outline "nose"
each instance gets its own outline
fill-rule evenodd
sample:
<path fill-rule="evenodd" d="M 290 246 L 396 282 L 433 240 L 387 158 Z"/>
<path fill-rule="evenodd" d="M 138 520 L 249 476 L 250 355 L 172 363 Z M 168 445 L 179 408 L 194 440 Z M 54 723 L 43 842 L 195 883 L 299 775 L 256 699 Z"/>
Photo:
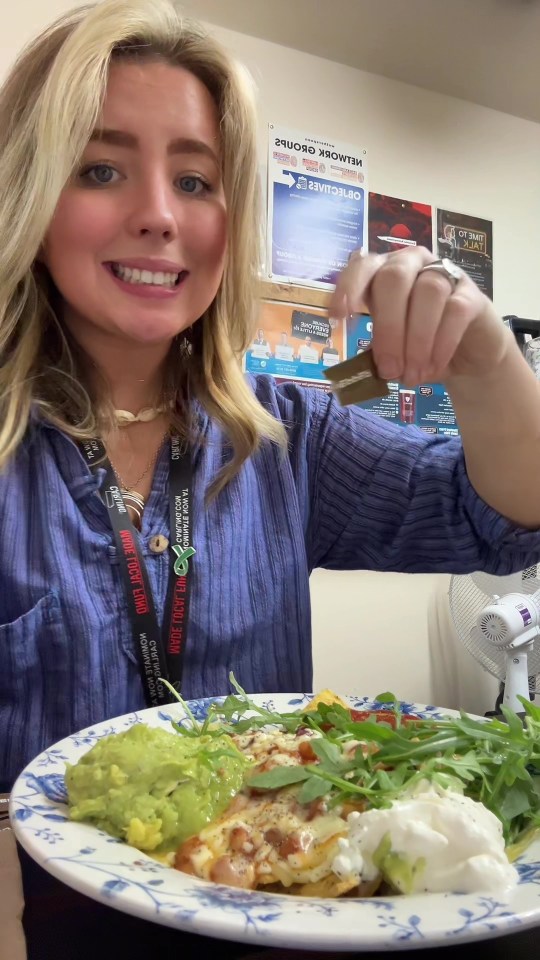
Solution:
<path fill-rule="evenodd" d="M 178 233 L 178 224 L 175 216 L 173 190 L 169 182 L 160 177 L 156 177 L 144 184 L 139 182 L 134 198 L 128 224 L 128 228 L 133 235 L 139 236 L 152 236 L 169 241 L 175 238 Z"/>

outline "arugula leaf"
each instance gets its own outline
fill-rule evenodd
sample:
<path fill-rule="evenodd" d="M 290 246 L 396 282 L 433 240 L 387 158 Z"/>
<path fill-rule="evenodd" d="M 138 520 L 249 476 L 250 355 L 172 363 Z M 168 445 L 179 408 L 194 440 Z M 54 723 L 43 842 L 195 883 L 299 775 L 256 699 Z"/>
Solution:
<path fill-rule="evenodd" d="M 317 740 L 315 738 L 309 741 L 313 751 L 318 758 L 331 768 L 330 772 L 336 772 L 341 769 L 342 763 L 342 753 L 338 746 L 330 740 L 322 738 Z"/>
<path fill-rule="evenodd" d="M 519 695 L 518 698 L 523 705 L 524 711 L 531 719 L 539 723 L 540 723 L 540 706 L 535 704 L 531 701 Z"/>
<path fill-rule="evenodd" d="M 396 741 L 396 731 L 389 725 L 369 720 L 357 721 L 350 724 L 350 732 L 355 739 L 369 741 L 377 742 Z"/>
<path fill-rule="evenodd" d="M 461 756 L 445 756 L 437 760 L 437 766 L 454 772 L 460 778 L 470 782 L 474 780 L 476 775 L 482 777 L 484 773 L 481 761 L 475 752 L 470 751 Z"/>
<path fill-rule="evenodd" d="M 180 703 L 192 725 L 193 730 L 194 730 L 198 736 L 200 734 L 201 726 L 195 718 L 187 703 L 184 700 L 176 689 L 171 685 L 169 681 L 163 678 L 159 678 L 160 681 L 178 701 Z M 180 732 L 184 733 L 186 729 L 182 729 Z"/>
<path fill-rule="evenodd" d="M 501 710 L 506 720 L 510 734 L 519 739 L 522 737 L 523 731 L 523 724 L 520 718 L 511 710 L 506 706 L 502 704 Z"/>
<path fill-rule="evenodd" d="M 511 820 L 530 810 L 531 805 L 528 793 L 523 787 L 516 784 L 506 793 L 502 802 L 500 809 L 502 815 L 506 820 Z"/>
<path fill-rule="evenodd" d="M 272 769 L 263 773 L 257 774 L 250 778 L 248 782 L 250 787 L 254 787 L 258 789 L 264 789 L 273 790 L 304 781 L 311 777 L 311 772 L 307 766 L 277 766 Z"/>
<path fill-rule="evenodd" d="M 395 694 L 388 692 L 384 692 L 379 694 L 375 698 L 375 702 L 380 703 L 393 703 L 397 708 L 399 702 Z"/>
<path fill-rule="evenodd" d="M 300 790 L 297 799 L 302 804 L 308 804 L 328 794 L 331 789 L 331 784 L 326 780 L 318 776 L 314 775 L 305 781 Z"/>
<path fill-rule="evenodd" d="M 234 724 L 235 732 L 239 733 L 246 730 L 266 725 L 278 725 L 287 730 L 295 730 L 302 724 L 302 715 L 298 713 L 282 714 L 268 710 L 261 706 L 251 701 L 243 689 L 237 682 L 232 671 L 228 676 L 231 684 L 237 692 L 237 696 L 231 695 L 221 704 L 213 704 L 211 708 L 212 715 L 220 720 L 224 719 Z M 249 712 L 259 716 L 247 718 L 241 721 L 237 719 Z"/>
<path fill-rule="evenodd" d="M 388 772 L 383 769 L 381 769 L 376 772 L 376 777 L 378 785 L 381 791 L 390 792 L 394 790 L 396 785 L 392 776 Z"/>

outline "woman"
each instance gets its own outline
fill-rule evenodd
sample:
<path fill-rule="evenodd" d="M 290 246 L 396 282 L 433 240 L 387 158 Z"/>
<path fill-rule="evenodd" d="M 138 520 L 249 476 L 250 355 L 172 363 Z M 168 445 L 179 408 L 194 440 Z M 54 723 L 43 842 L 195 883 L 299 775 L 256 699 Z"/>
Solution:
<path fill-rule="evenodd" d="M 338 282 L 331 313 L 343 317 L 367 300 L 374 316 L 374 355 L 382 376 L 406 383 L 444 379 L 454 402 L 464 442 L 435 440 L 415 431 L 405 432 L 356 409 L 342 409 L 324 393 L 242 376 L 240 359 L 252 340 L 259 227 L 254 211 L 257 173 L 254 112 L 247 80 L 219 47 L 164 0 L 107 0 L 99 6 L 77 9 L 40 36 L 15 65 L 0 97 L 0 299 L 0 778 L 8 785 L 33 754 L 75 729 L 167 698 L 159 678 L 168 675 L 187 697 L 225 693 L 231 668 L 247 690 L 309 689 L 311 682 L 309 575 L 313 567 L 415 571 L 470 571 L 480 567 L 498 574 L 528 566 L 540 558 L 540 506 L 536 479 L 540 474 L 540 407 L 537 383 L 491 305 L 465 275 L 455 279 L 420 249 L 385 257 L 354 256 Z"/>

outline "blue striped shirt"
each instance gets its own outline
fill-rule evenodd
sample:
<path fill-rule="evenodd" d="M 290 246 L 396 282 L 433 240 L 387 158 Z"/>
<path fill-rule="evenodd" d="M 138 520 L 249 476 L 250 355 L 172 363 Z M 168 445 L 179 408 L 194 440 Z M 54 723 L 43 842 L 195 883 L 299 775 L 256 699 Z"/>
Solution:
<path fill-rule="evenodd" d="M 182 693 L 188 697 L 227 693 L 230 669 L 249 692 L 310 690 L 312 675 L 309 575 L 312 568 L 466 572 L 481 569 L 502 575 L 540 561 L 540 534 L 519 530 L 480 500 L 468 481 L 460 441 L 434 438 L 412 428 L 401 429 L 357 408 L 342 408 L 322 391 L 308 390 L 262 377 L 252 381 L 259 400 L 286 426 L 289 438 L 288 456 L 266 442 L 216 500 L 205 508 L 203 496 L 228 454 L 220 427 L 203 415 L 201 440 L 194 451 L 194 545 L 198 551 L 191 565 L 192 597 Z M 144 706 L 144 695 L 108 513 L 98 493 L 102 478 L 91 475 L 76 444 L 51 425 L 34 420 L 23 444 L 0 480 L 0 782 L 8 785 L 26 762 L 49 744 L 82 727 Z M 144 514 L 140 539 L 158 612 L 163 612 L 170 562 L 169 552 L 153 554 L 148 541 L 157 534 L 168 536 L 168 458 L 165 449 L 157 464 L 153 487 Z"/>

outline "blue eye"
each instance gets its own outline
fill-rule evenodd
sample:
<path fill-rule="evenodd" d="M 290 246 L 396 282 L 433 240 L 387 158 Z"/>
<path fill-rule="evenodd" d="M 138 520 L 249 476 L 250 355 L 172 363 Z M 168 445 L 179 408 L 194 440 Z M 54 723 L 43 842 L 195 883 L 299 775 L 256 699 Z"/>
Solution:
<path fill-rule="evenodd" d="M 178 182 L 182 191 L 193 195 L 197 195 L 210 189 L 209 185 L 200 177 L 192 175 L 187 175 L 179 178 Z"/>
<path fill-rule="evenodd" d="M 114 176 L 119 174 L 113 167 L 107 164 L 95 164 L 92 166 L 88 167 L 81 172 L 80 177 L 95 185 L 106 185 L 115 182 Z"/>

